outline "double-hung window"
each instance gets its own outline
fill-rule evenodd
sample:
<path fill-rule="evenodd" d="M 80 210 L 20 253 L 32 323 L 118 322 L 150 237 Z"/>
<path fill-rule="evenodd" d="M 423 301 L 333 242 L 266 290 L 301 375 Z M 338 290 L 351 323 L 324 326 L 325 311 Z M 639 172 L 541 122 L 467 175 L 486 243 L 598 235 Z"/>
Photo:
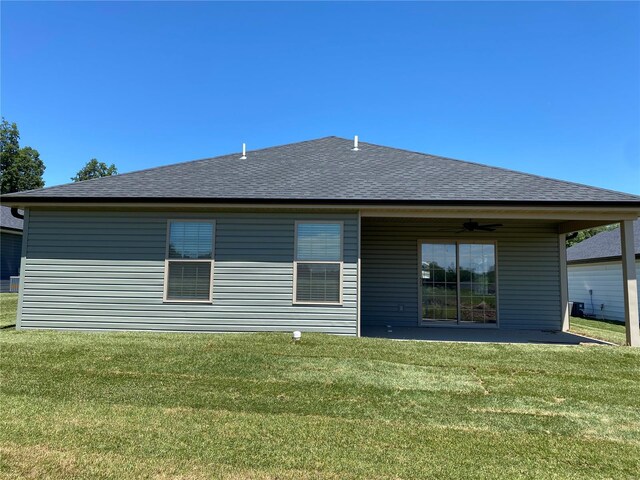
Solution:
<path fill-rule="evenodd" d="M 207 220 L 170 220 L 168 224 L 167 239 L 167 247 L 165 265 L 165 281 L 164 300 L 180 302 L 212 302 L 212 285 L 214 254 L 215 222 Z"/>
<path fill-rule="evenodd" d="M 301 221 L 295 223 L 294 291 L 294 303 L 321 304 L 342 304 L 343 222 L 311 222 Z"/>

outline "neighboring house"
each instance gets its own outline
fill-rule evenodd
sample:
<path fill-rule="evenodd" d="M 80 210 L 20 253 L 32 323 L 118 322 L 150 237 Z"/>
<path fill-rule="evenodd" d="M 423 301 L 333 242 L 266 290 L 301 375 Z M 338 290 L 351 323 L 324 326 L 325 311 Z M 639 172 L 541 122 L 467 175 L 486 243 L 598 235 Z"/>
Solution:
<path fill-rule="evenodd" d="M 10 276 L 19 276 L 20 268 L 23 231 L 23 220 L 13 216 L 9 207 L 1 206 L 0 209 L 0 292 L 9 292 Z"/>
<path fill-rule="evenodd" d="M 583 302 L 585 306 L 585 313 L 589 316 L 611 320 L 624 321 L 623 276 L 622 272 L 620 228 L 614 230 L 602 232 L 567 249 L 569 292 L 569 301 Z M 640 219 L 633 223 L 635 243 L 634 249 L 636 265 L 636 271 L 640 273 Z M 640 283 L 638 289 L 640 296 Z"/>
<path fill-rule="evenodd" d="M 304 330 L 356 336 L 371 326 L 434 326 L 561 330 L 568 325 L 564 234 L 588 226 L 624 221 L 629 224 L 640 215 L 640 197 L 478 164 L 365 143 L 356 148 L 351 140 L 329 137 L 298 143 L 189 162 L 4 196 L 3 203 L 25 209 L 26 260 L 17 328 L 225 332 Z"/>

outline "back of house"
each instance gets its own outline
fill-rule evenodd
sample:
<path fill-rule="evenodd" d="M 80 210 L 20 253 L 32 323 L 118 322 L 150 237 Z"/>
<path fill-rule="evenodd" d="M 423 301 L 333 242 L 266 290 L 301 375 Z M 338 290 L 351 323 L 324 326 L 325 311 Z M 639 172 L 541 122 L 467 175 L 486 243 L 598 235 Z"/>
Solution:
<path fill-rule="evenodd" d="M 25 210 L 25 243 L 17 329 L 130 330 L 196 332 L 307 331 L 359 336 L 378 328 L 426 327 L 563 330 L 569 323 L 564 240 L 566 232 L 614 222 L 629 224 L 640 215 L 640 197 L 478 164 L 361 142 L 356 149 L 352 141 L 334 136 L 320 139 L 194 161 L 4 196 L 1 202 Z"/>

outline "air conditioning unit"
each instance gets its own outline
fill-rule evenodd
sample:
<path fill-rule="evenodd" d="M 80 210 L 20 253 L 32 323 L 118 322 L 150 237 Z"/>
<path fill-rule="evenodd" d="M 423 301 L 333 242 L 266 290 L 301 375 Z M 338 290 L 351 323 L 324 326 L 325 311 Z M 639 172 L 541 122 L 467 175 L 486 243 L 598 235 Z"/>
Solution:
<path fill-rule="evenodd" d="M 572 302 L 571 315 L 571 316 L 576 317 L 584 318 L 585 313 L 584 312 L 584 303 L 582 302 Z"/>

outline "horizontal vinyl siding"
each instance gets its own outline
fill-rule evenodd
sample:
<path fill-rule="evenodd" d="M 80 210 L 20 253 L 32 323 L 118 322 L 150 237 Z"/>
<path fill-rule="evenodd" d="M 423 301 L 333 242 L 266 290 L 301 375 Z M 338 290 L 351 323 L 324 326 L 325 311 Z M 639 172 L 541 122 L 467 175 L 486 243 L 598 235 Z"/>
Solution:
<path fill-rule="evenodd" d="M 558 235 L 552 225 L 502 221 L 506 225 L 495 232 L 455 234 L 460 228 L 461 221 L 429 219 L 384 219 L 362 218 L 361 254 L 362 258 L 362 326 L 373 325 L 417 326 L 419 317 L 418 294 L 418 240 L 444 239 L 495 240 L 497 244 L 498 306 L 499 326 L 503 328 L 561 329 L 560 306 L 560 283 Z"/>
<path fill-rule="evenodd" d="M 595 315 L 599 318 L 624 322 L 624 306 L 623 285 L 622 266 L 620 261 L 610 262 L 568 265 L 569 301 L 581 302 L 585 303 L 585 313 Z M 636 271 L 640 273 L 640 260 L 636 260 Z M 593 290 L 593 298 L 589 293 L 589 289 Z M 637 290 L 640 297 L 640 283 Z M 600 308 L 604 303 L 604 309 Z"/>
<path fill-rule="evenodd" d="M 40 211 L 30 211 L 21 327 L 100 330 L 201 331 L 211 332 L 300 330 L 355 335 L 357 314 L 357 259 L 358 233 L 357 214 L 297 214 L 212 212 L 207 214 Z M 307 219 L 344 220 L 343 306 L 293 305 L 293 275 L 294 221 Z M 167 219 L 202 218 L 216 219 L 213 303 L 163 303 Z"/>

